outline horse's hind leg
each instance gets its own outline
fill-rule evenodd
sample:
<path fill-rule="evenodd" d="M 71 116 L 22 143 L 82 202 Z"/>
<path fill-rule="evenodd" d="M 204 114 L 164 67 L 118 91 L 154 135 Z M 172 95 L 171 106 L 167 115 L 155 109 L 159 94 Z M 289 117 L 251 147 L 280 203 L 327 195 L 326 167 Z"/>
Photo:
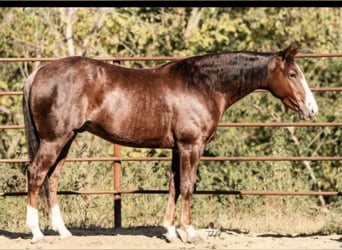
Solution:
<path fill-rule="evenodd" d="M 51 218 L 52 226 L 53 230 L 58 231 L 62 240 L 68 237 L 72 236 L 72 235 L 68 229 L 66 228 L 63 220 L 61 214 L 57 199 L 57 187 L 60 174 L 66 158 L 68 152 L 74 137 L 67 142 L 67 144 L 63 149 L 59 157 L 58 158 L 58 162 L 52 173 L 48 173 L 50 174 L 49 179 L 49 199 L 51 210 Z"/>
<path fill-rule="evenodd" d="M 60 160 L 52 174 L 50 175 L 49 180 L 49 199 L 51 210 L 51 221 L 53 230 L 58 231 L 62 240 L 73 235 L 70 232 L 65 226 L 60 210 L 57 200 L 57 187 L 60 174 L 65 161 L 65 157 L 64 159 Z"/>
<path fill-rule="evenodd" d="M 50 169 L 56 162 L 58 158 L 64 147 L 72 136 L 68 136 L 63 138 L 61 138 L 53 142 L 41 140 L 38 151 L 37 151 L 31 164 L 28 168 L 28 194 L 27 217 L 26 222 L 30 229 L 33 235 L 32 242 L 35 242 L 43 239 L 44 235 L 39 228 L 38 207 L 38 198 L 40 189 L 45 179 L 47 174 Z"/>

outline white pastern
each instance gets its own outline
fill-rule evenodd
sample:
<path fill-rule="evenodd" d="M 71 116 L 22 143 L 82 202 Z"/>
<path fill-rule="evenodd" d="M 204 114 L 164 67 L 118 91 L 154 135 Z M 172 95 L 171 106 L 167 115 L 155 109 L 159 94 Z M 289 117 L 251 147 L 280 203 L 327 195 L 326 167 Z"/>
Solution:
<path fill-rule="evenodd" d="M 178 237 L 177 233 L 176 228 L 175 226 L 168 226 L 167 229 L 167 235 L 169 239 L 174 239 Z"/>
<path fill-rule="evenodd" d="M 51 210 L 51 217 L 53 230 L 58 231 L 62 240 L 63 239 L 70 237 L 72 235 L 67 228 L 66 228 L 60 212 L 60 208 L 59 207 L 57 203 Z"/>
<path fill-rule="evenodd" d="M 168 241 L 170 241 L 170 242 L 174 240 L 178 237 L 178 233 L 176 228 L 173 224 L 172 226 L 169 222 L 164 221 L 163 226 L 167 231 L 167 233 L 165 235 Z"/>
<path fill-rule="evenodd" d="M 39 228 L 39 225 L 38 210 L 34 208 L 29 205 L 27 205 L 26 222 L 27 225 L 30 229 L 33 235 L 32 241 L 33 243 L 43 239 L 45 237 Z"/>
<path fill-rule="evenodd" d="M 188 237 L 196 237 L 197 235 L 196 231 L 192 225 L 189 226 L 185 228 L 187 229 L 185 229 L 188 235 Z"/>

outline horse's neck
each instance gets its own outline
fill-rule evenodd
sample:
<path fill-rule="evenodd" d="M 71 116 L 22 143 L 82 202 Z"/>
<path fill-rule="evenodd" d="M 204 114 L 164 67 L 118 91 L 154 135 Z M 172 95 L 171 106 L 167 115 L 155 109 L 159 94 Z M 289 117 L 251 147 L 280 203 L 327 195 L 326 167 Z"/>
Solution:
<path fill-rule="evenodd" d="M 220 91 L 223 95 L 225 99 L 225 110 L 236 102 L 254 91 L 258 89 L 267 89 L 267 84 L 266 80 L 268 71 L 267 63 L 269 62 L 269 57 L 265 56 L 255 55 L 245 55 L 233 54 L 227 61 L 225 65 L 224 70 L 221 70 L 219 78 L 220 84 Z"/>

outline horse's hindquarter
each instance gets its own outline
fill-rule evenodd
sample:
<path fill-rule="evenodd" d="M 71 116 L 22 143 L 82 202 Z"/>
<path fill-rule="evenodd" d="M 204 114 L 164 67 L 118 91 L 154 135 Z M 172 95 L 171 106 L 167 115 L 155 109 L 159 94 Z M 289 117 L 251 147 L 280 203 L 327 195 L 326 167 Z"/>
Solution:
<path fill-rule="evenodd" d="M 30 107 L 33 119 L 41 140 L 46 140 L 51 141 L 63 136 L 82 126 L 84 120 L 87 100 L 84 98 L 86 90 L 89 88 L 88 83 L 90 81 L 85 81 L 84 66 L 79 63 L 79 57 L 74 58 L 67 58 L 54 61 L 43 66 L 37 71 L 30 90 Z"/>

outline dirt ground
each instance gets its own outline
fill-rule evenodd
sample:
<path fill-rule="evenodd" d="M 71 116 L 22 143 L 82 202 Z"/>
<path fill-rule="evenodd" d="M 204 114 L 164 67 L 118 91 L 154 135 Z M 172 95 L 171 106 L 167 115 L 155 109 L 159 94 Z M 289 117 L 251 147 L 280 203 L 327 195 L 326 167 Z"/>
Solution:
<path fill-rule="evenodd" d="M 27 233 L 16 233 L 0 230 L 0 249 L 342 249 L 342 235 L 328 235 L 324 236 L 318 235 L 294 235 L 294 236 L 274 234 L 261 234 L 245 233 L 236 231 L 218 230 L 199 229 L 198 231 L 203 239 L 203 243 L 193 244 L 188 244 L 179 239 L 172 243 L 168 243 L 163 239 L 164 229 L 160 227 L 138 227 L 140 228 L 114 229 L 107 229 L 69 230 L 74 234 L 69 239 L 62 240 L 52 231 L 45 232 L 46 238 L 40 243 L 32 244 L 30 239 L 31 235 Z M 178 230 L 182 239 L 186 235 L 182 230 Z"/>

